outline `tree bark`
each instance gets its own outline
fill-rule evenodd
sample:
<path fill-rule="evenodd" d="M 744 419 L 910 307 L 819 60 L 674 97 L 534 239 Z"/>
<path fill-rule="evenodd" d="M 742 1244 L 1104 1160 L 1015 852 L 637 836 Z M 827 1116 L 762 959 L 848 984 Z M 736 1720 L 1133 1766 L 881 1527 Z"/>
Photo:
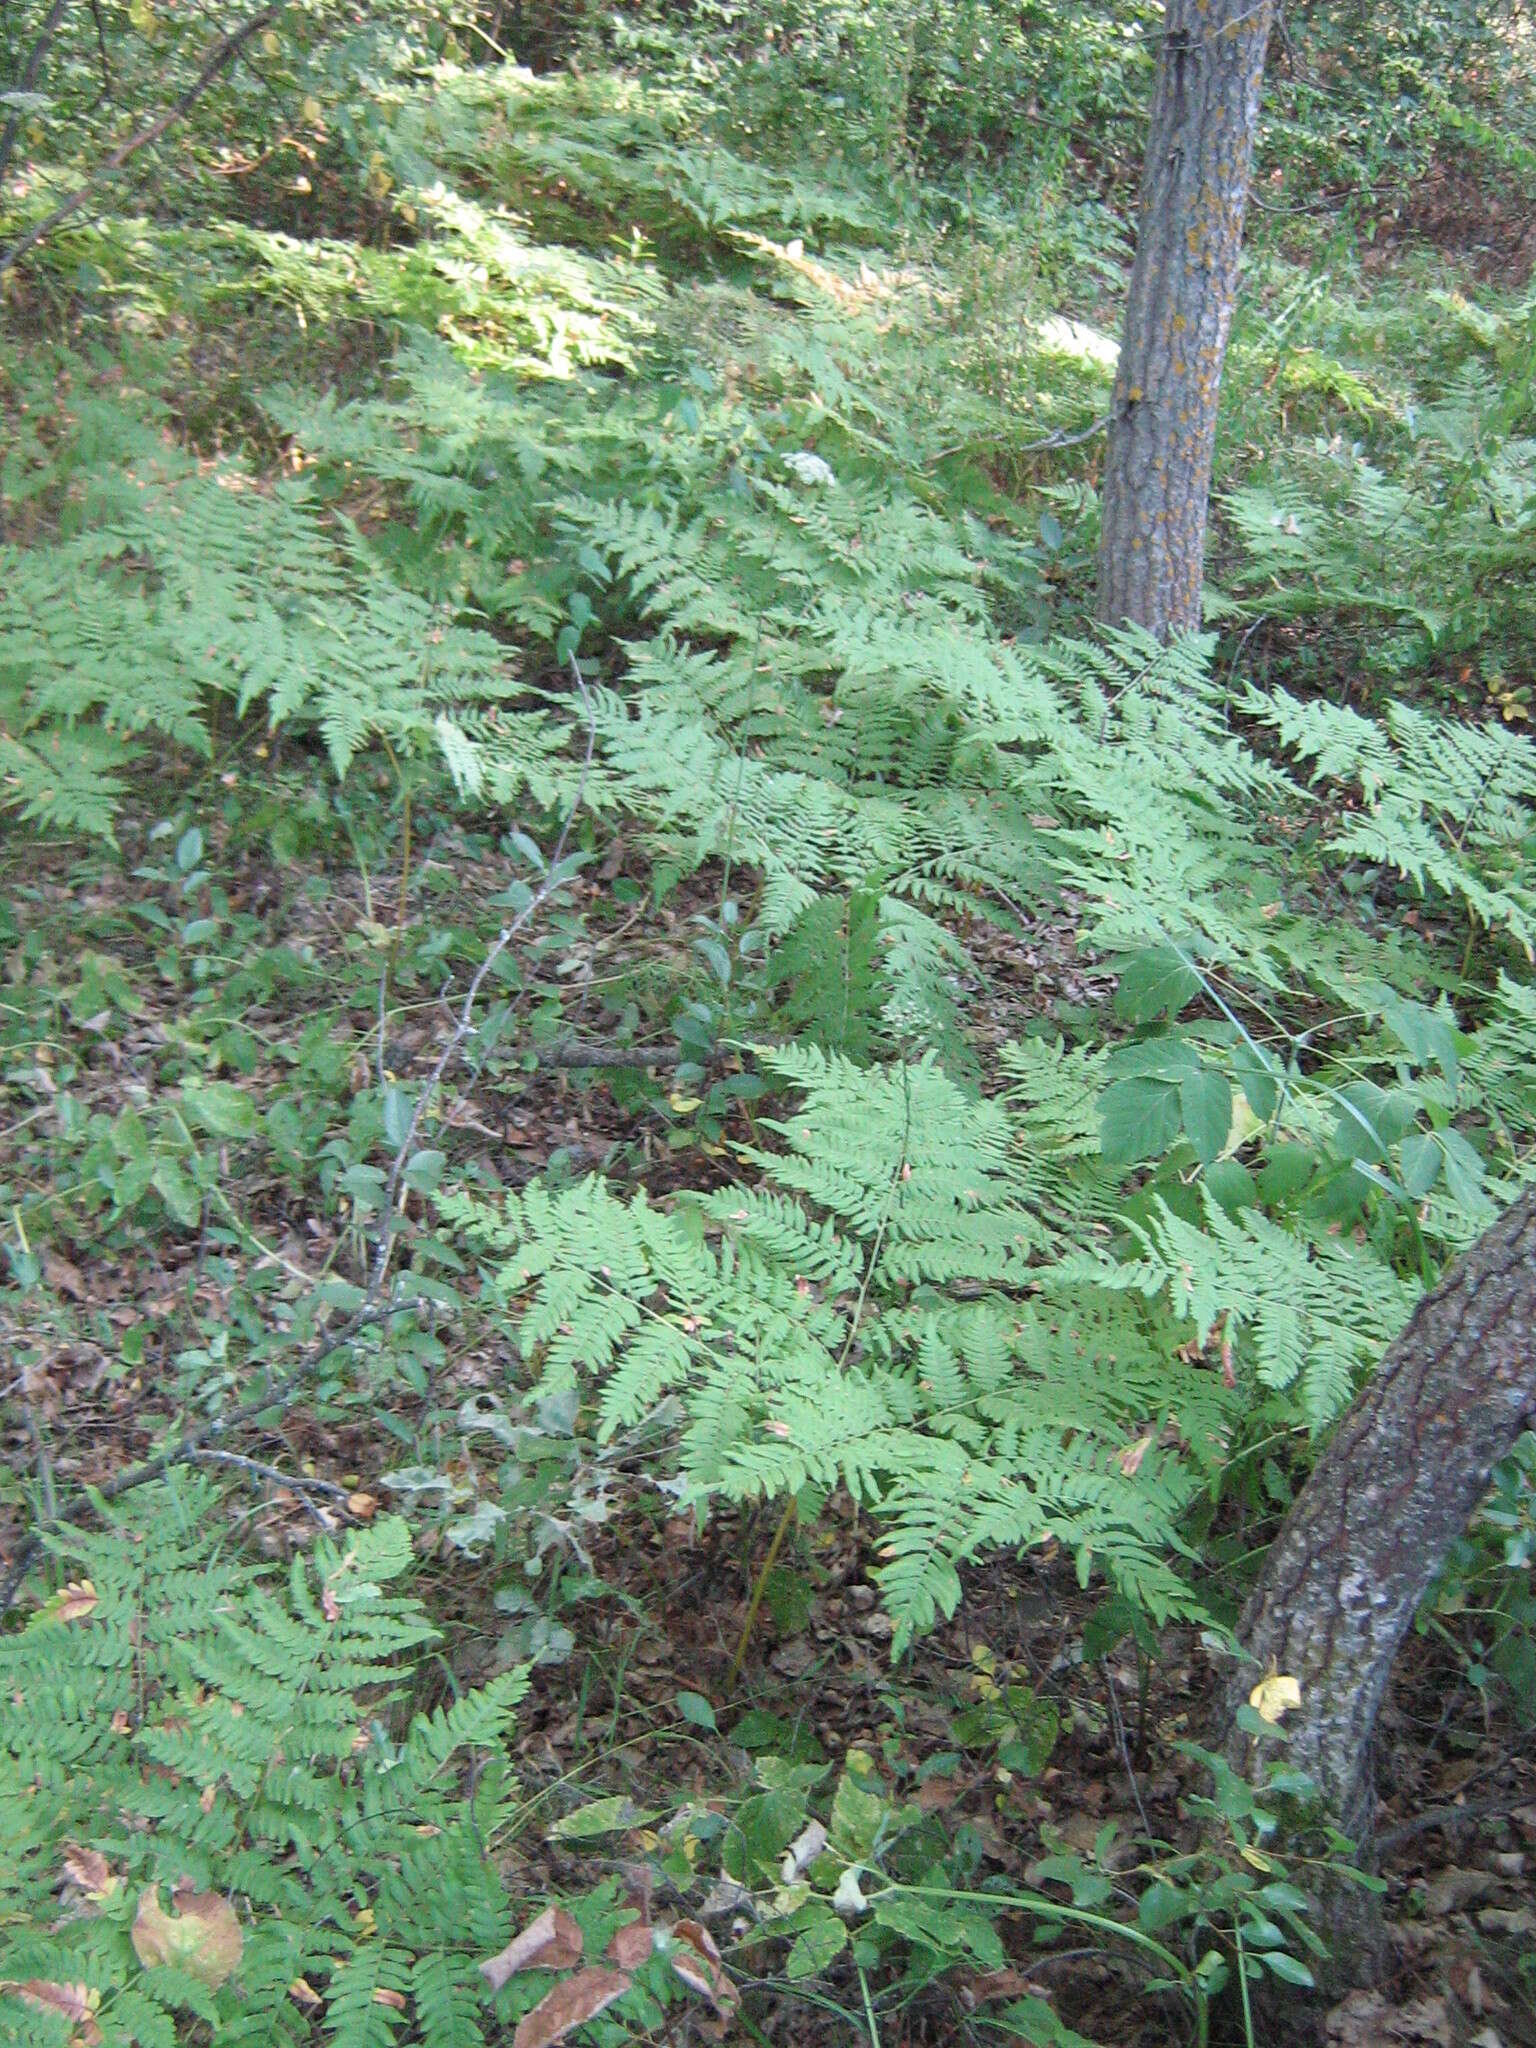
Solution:
<path fill-rule="evenodd" d="M 1368 1852 L 1375 1800 L 1371 1739 L 1393 1662 L 1420 1603 L 1487 1490 L 1493 1469 L 1536 1418 L 1536 1188 L 1532 1188 L 1460 1259 L 1422 1302 L 1344 1419 L 1282 1526 L 1238 1628 L 1247 1663 L 1227 1701 L 1227 1754 L 1234 1767 L 1258 1779 L 1258 1745 L 1232 1722 L 1257 1675 L 1271 1670 L 1299 1681 L 1302 1704 L 1286 1716 L 1285 1764 L 1306 1772 L 1342 1828 Z M 1337 1983 L 1369 1977 L 1379 1928 L 1373 1896 L 1350 1886 L 1325 1899 Z"/>
<path fill-rule="evenodd" d="M 1098 615 L 1105 624 L 1139 623 L 1161 639 L 1199 628 L 1207 511 L 1219 389 L 1237 284 L 1244 217 L 1274 0 L 1167 0 L 1141 194 L 1138 237 L 1112 409 L 1103 485 Z"/>

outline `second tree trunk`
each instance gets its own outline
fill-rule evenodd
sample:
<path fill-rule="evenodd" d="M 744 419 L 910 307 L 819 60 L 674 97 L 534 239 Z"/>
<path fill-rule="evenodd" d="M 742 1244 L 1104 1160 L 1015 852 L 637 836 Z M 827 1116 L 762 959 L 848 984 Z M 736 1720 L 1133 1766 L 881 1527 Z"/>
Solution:
<path fill-rule="evenodd" d="M 1237 283 L 1244 218 L 1273 0 L 1167 0 L 1140 203 L 1138 241 L 1113 402 L 1103 487 L 1098 615 L 1106 624 L 1139 623 L 1161 638 L 1199 628 L 1207 509 L 1220 381 Z"/>

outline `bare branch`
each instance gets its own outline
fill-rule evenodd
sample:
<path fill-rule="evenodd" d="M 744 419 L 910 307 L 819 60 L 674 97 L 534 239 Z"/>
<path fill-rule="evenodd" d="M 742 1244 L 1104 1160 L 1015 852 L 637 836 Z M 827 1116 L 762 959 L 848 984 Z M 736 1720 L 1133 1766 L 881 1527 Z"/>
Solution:
<path fill-rule="evenodd" d="M 8 249 L 0 252 L 0 274 L 4 273 L 88 202 L 95 189 L 115 175 L 132 156 L 164 134 L 175 122 L 184 116 L 251 38 L 269 26 L 277 17 L 280 7 L 270 5 L 222 38 L 210 53 L 194 81 L 171 106 L 118 147 L 77 191 L 56 207 Z"/>
<path fill-rule="evenodd" d="M 370 1302 L 380 1298 L 395 1244 L 394 1217 L 403 1177 L 417 1149 L 417 1138 L 423 1116 L 448 1069 L 473 1030 L 473 1015 L 485 980 L 506 949 L 560 885 L 559 869 L 572 827 L 582 807 L 596 741 L 596 715 L 582 674 L 573 654 L 569 661 L 582 701 L 589 713 L 586 750 L 576 794 L 564 821 L 543 880 L 524 906 L 500 931 L 470 981 L 449 1036 L 413 1108 L 410 1121 L 390 1169 L 381 1206 L 382 1225 L 367 1292 Z"/>
<path fill-rule="evenodd" d="M 23 95 L 32 92 L 44 57 L 69 7 L 70 0 L 55 0 L 33 45 L 18 82 L 17 90 Z M 19 105 L 12 112 L 0 136 L 0 179 L 4 176 L 13 154 L 25 110 Z"/>

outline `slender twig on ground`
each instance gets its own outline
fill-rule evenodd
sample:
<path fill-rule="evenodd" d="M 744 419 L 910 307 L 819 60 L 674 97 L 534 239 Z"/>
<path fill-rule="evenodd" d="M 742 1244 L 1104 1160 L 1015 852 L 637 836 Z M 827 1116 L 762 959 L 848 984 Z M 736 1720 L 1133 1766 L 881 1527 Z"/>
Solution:
<path fill-rule="evenodd" d="M 46 1539 L 80 1515 L 91 1515 L 128 1492 L 163 1476 L 177 1465 L 193 1462 L 222 1435 L 270 1408 L 280 1406 L 328 1360 L 357 1340 L 365 1329 L 404 1314 L 433 1306 L 423 1297 L 411 1297 L 382 1307 L 367 1305 L 355 1313 L 335 1336 L 231 1409 L 194 1428 L 183 1428 L 163 1451 L 122 1472 L 99 1487 L 78 1490 L 56 1516 L 37 1523 L 21 1543 L 0 1586 L 0 1618 L 9 1611 L 27 1571 Z"/>
<path fill-rule="evenodd" d="M 202 1448 L 190 1453 L 189 1462 L 221 1464 L 238 1470 L 248 1476 L 280 1487 L 294 1496 L 323 1530 L 336 1526 L 319 1508 L 312 1497 L 316 1493 L 345 1502 L 348 1496 L 347 1489 L 336 1482 L 313 1477 L 298 1478 L 283 1471 L 280 1467 L 230 1451 Z"/>
<path fill-rule="evenodd" d="M 483 985 L 496 963 L 534 915 L 563 883 L 559 870 L 574 822 L 581 810 L 596 743 L 596 713 L 579 666 L 572 655 L 569 662 L 583 704 L 589 713 L 586 750 L 576 793 L 562 825 L 542 882 L 519 912 L 499 932 L 470 981 L 448 1037 L 412 1109 L 410 1120 L 387 1176 L 381 1207 L 381 1227 L 367 1294 L 370 1302 L 380 1298 L 395 1244 L 395 1214 L 405 1173 L 414 1157 L 422 1119 L 449 1068 L 474 1029 L 474 1013 Z"/>

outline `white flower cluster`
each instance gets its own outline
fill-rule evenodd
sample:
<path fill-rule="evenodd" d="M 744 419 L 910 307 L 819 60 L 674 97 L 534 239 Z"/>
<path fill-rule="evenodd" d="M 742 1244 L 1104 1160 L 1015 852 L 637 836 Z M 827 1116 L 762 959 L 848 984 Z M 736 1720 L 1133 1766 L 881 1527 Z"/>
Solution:
<path fill-rule="evenodd" d="M 803 450 L 785 454 L 783 460 L 799 481 L 808 485 L 837 486 L 837 478 L 830 465 L 821 457 L 812 452 Z"/>

